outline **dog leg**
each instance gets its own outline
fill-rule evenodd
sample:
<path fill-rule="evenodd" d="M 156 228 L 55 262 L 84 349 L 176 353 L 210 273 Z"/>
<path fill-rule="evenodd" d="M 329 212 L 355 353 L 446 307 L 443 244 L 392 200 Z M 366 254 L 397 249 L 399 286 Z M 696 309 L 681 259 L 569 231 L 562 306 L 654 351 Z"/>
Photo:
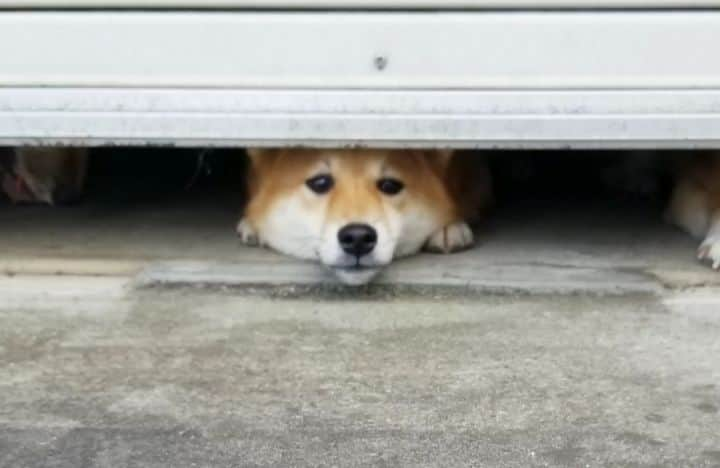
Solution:
<path fill-rule="evenodd" d="M 448 225 L 434 233 L 429 239 L 425 246 L 425 250 L 436 253 L 450 253 L 462 250 L 471 247 L 474 242 L 474 237 L 472 231 L 466 222 L 460 221 Z"/>
<path fill-rule="evenodd" d="M 709 261 L 714 270 L 720 270 L 720 210 L 716 210 L 710 218 L 710 226 L 704 240 L 698 249 L 698 259 L 702 261 Z"/>
<path fill-rule="evenodd" d="M 720 270 L 720 189 L 717 184 L 720 179 L 720 155 L 714 154 L 709 157 L 705 155 L 689 161 L 676 184 L 666 215 L 666 219 L 684 229 L 694 236 L 703 240 L 697 251 L 697 258 L 704 262 L 709 262 L 714 270 Z"/>

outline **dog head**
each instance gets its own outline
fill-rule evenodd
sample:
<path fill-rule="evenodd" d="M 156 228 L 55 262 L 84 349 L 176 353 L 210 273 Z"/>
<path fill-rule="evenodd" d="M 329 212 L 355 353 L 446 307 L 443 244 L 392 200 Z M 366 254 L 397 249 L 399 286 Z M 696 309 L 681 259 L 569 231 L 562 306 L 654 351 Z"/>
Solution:
<path fill-rule="evenodd" d="M 249 185 L 250 197 L 244 220 L 252 225 L 262 243 L 283 253 L 303 258 L 319 260 L 347 284 L 362 284 L 367 282 L 396 257 L 411 254 L 420 250 L 431 234 L 439 229 L 453 217 L 453 207 L 443 181 L 443 174 L 451 156 L 450 152 L 436 151 L 386 150 L 257 149 L 249 151 L 251 166 Z"/>

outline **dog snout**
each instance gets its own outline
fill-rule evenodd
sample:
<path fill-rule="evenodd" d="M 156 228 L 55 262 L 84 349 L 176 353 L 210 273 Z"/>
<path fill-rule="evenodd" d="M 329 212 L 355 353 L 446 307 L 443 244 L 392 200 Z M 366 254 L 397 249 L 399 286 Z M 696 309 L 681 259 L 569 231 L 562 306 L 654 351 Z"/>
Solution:
<path fill-rule="evenodd" d="M 340 245 L 345 253 L 358 257 L 370 253 L 375 247 L 377 243 L 377 233 L 375 229 L 369 225 L 356 223 L 354 224 L 348 224 L 338 231 L 338 240 Z"/>

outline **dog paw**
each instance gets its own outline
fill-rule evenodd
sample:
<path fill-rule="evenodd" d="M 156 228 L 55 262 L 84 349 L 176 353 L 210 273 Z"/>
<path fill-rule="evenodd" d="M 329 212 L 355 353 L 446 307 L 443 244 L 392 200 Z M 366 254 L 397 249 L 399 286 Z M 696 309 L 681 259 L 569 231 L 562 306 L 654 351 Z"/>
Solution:
<path fill-rule="evenodd" d="M 259 237 L 257 233 L 253 227 L 243 217 L 238 223 L 236 227 L 236 231 L 242 242 L 247 245 L 252 246 L 256 246 L 260 245 Z"/>
<path fill-rule="evenodd" d="M 473 245 L 474 239 L 472 231 L 468 225 L 464 222 L 457 222 L 448 225 L 434 233 L 429 239 L 426 245 L 426 250 L 439 253 L 450 253 L 465 249 Z"/>
<path fill-rule="evenodd" d="M 704 262 L 709 262 L 714 270 L 720 270 L 720 237 L 710 237 L 704 240 L 698 250 L 698 259 Z"/>

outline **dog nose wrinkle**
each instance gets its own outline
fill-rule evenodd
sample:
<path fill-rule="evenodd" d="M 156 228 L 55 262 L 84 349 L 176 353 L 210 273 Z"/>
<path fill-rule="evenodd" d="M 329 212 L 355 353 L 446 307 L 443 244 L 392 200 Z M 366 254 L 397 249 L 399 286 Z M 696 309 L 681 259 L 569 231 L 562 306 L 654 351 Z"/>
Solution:
<path fill-rule="evenodd" d="M 377 243 L 377 233 L 375 229 L 367 224 L 354 223 L 344 226 L 338 233 L 338 240 L 341 247 L 345 253 L 359 257 L 369 253 L 373 250 Z"/>

